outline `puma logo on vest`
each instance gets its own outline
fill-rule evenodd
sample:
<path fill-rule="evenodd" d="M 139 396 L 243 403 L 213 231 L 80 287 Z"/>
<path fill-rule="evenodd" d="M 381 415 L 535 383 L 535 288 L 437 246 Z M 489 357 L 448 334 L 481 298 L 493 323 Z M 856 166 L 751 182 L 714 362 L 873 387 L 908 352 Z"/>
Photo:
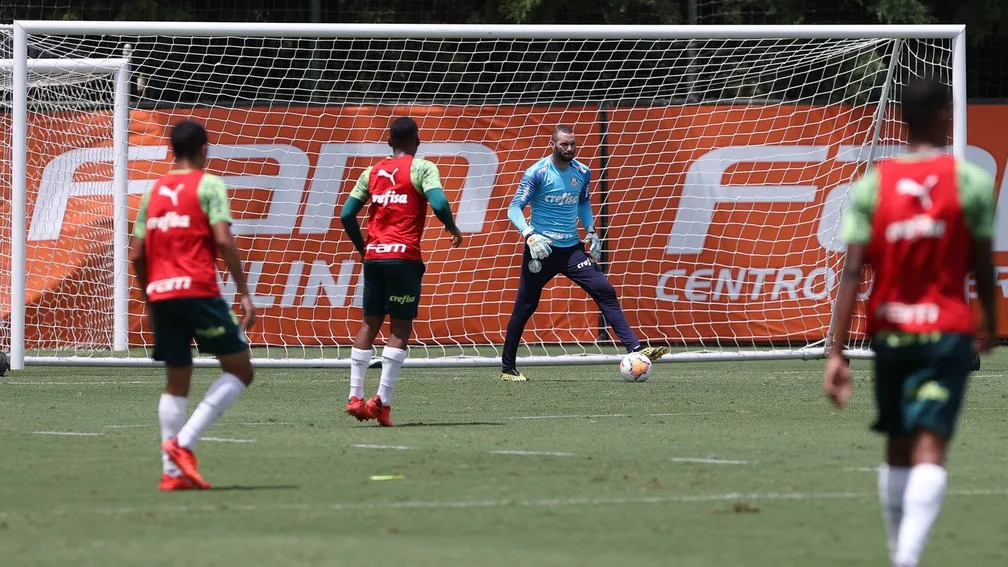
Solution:
<path fill-rule="evenodd" d="M 918 183 L 912 179 L 906 178 L 899 179 L 896 184 L 896 193 L 918 198 L 923 208 L 930 209 L 932 205 L 932 201 L 930 195 L 931 190 L 938 184 L 938 175 L 932 174 L 925 179 L 923 184 Z"/>
<path fill-rule="evenodd" d="M 378 169 L 377 172 L 378 177 L 384 177 L 389 179 L 392 184 L 395 184 L 396 182 L 394 175 L 398 172 L 399 168 L 394 168 L 391 173 L 388 172 L 383 169 Z"/>
<path fill-rule="evenodd" d="M 165 196 L 169 197 L 172 202 L 174 207 L 178 208 L 178 195 L 180 191 L 184 188 L 184 184 L 179 184 L 173 190 L 163 185 L 159 187 L 158 194 L 160 196 Z"/>

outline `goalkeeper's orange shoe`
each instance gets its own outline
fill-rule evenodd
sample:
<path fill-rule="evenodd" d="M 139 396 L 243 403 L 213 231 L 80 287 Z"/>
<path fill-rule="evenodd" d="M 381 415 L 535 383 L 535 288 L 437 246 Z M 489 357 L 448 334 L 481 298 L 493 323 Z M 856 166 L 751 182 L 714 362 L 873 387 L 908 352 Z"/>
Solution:
<path fill-rule="evenodd" d="M 370 417 L 375 418 L 382 427 L 394 427 L 394 425 L 390 419 L 390 413 L 391 407 L 383 405 L 379 396 L 376 395 L 366 402 L 366 407 Z"/>
<path fill-rule="evenodd" d="M 171 476 L 166 473 L 163 473 L 159 485 L 159 491 L 176 491 L 191 490 L 196 488 L 194 484 L 189 479 L 184 476 Z"/>
<path fill-rule="evenodd" d="M 198 461 L 193 453 L 189 450 L 180 446 L 176 437 L 163 441 L 161 448 L 168 456 L 179 468 L 184 476 L 192 482 L 196 488 L 203 489 L 209 489 L 211 486 L 202 477 L 198 471 Z"/>
<path fill-rule="evenodd" d="M 361 398 L 355 397 L 351 397 L 347 403 L 346 410 L 349 415 L 360 421 L 365 421 L 373 419 L 366 406 L 366 402 Z"/>

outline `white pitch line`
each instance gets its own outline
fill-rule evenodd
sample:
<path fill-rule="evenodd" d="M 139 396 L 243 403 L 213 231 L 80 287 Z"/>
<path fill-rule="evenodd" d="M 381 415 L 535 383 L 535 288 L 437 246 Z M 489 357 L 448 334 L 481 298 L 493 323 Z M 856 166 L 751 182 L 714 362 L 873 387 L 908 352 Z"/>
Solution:
<path fill-rule="evenodd" d="M 876 492 L 753 493 L 731 492 L 719 494 L 613 498 L 587 498 L 516 500 L 413 501 L 391 502 L 356 502 L 321 504 L 297 503 L 262 505 L 235 504 L 227 507 L 227 512 L 273 512 L 285 510 L 349 511 L 366 510 L 437 509 L 457 509 L 523 507 L 611 506 L 719 502 L 740 500 L 771 501 L 858 500 L 877 499 Z M 221 512 L 220 506 L 207 504 L 192 506 L 179 505 L 135 507 L 101 508 L 86 506 L 80 508 L 51 510 L 48 514 L 58 516 L 85 515 L 118 515 L 127 514 Z M 987 496 L 1008 496 L 1008 489 L 967 489 L 947 491 L 948 496 L 980 497 Z M 16 517 L 20 515 L 39 516 L 38 511 L 0 511 L 0 518 Z"/>
<path fill-rule="evenodd" d="M 79 380 L 17 380 L 0 382 L 0 385 L 105 385 L 164 385 L 164 379 L 136 380 L 90 380 L 86 378 L 82 378 Z M 318 384 L 339 383 L 343 380 L 333 379 L 302 379 L 304 380 L 278 378 L 269 380 L 270 384 Z"/>
<path fill-rule="evenodd" d="M 585 418 L 589 419 L 598 418 L 616 418 L 649 417 L 682 416 L 709 415 L 712 412 L 673 412 L 671 413 L 629 414 L 628 413 L 614 414 L 568 414 L 546 415 L 520 416 L 515 416 L 504 418 L 512 420 L 536 420 L 559 419 L 572 419 Z"/>
<path fill-rule="evenodd" d="M 212 442 L 233 443 L 253 443 L 256 441 L 253 439 L 239 439 L 231 438 L 209 437 L 203 437 L 199 440 L 204 441 Z"/>
<path fill-rule="evenodd" d="M 575 456 L 575 453 L 564 452 L 542 451 L 512 450 L 495 450 L 490 452 L 491 454 L 504 455 L 513 455 L 536 456 Z"/>
<path fill-rule="evenodd" d="M 138 380 L 128 381 L 90 381 L 85 379 L 74 381 L 6 381 L 2 383 L 5 385 L 33 386 L 62 386 L 66 385 L 83 386 L 108 385 L 144 385 L 163 384 L 163 381 Z"/>
<path fill-rule="evenodd" d="M 32 434 L 40 435 L 61 436 L 80 436 L 87 437 L 102 436 L 105 434 L 98 432 L 85 432 L 63 431 L 31 431 Z"/>
<path fill-rule="evenodd" d="M 370 444 L 351 444 L 350 446 L 355 448 L 368 449 L 393 450 L 409 450 L 413 448 L 408 446 L 392 445 Z"/>
<path fill-rule="evenodd" d="M 878 472 L 879 468 L 877 467 L 846 467 L 841 470 L 849 472 Z"/>
<path fill-rule="evenodd" d="M 672 458 L 669 460 L 673 462 L 686 463 L 713 464 L 736 465 L 749 464 L 749 461 L 739 460 L 733 460 L 713 458 Z"/>
<path fill-rule="evenodd" d="M 281 426 L 296 425 L 295 423 L 285 422 L 247 422 L 231 424 L 226 423 L 223 425 L 242 426 Z M 136 424 L 114 425 L 105 425 L 104 428 L 109 429 L 129 429 L 152 428 L 158 427 L 158 423 L 152 423 L 148 424 Z"/>

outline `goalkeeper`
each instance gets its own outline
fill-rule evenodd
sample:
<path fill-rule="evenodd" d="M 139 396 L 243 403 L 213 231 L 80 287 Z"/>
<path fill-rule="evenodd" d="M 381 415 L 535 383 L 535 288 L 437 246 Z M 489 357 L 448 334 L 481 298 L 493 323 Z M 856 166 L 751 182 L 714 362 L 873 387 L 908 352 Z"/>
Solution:
<path fill-rule="evenodd" d="M 589 168 L 574 159 L 576 151 L 576 137 L 571 127 L 557 125 L 551 136 L 552 155 L 541 159 L 526 170 L 508 210 L 508 217 L 526 241 L 523 257 L 517 297 L 508 325 L 502 356 L 501 380 L 522 382 L 528 380 L 516 368 L 516 356 L 522 332 L 539 303 L 543 288 L 559 273 L 581 286 L 594 300 L 628 352 L 640 352 L 653 361 L 668 352 L 667 347 L 643 347 L 631 329 L 620 307 L 616 292 L 597 263 L 601 254 L 601 242 L 595 231 L 589 193 L 591 174 Z M 577 224 L 579 220 L 587 235 L 583 243 L 588 246 L 588 257 L 579 238 Z M 524 209 L 531 204 L 531 225 L 525 220 Z"/>

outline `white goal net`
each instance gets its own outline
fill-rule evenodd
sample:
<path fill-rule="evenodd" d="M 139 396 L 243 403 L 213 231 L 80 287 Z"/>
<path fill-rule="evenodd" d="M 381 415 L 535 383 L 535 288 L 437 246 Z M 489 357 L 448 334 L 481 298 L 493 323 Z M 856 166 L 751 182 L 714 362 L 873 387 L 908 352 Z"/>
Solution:
<path fill-rule="evenodd" d="M 360 171 L 387 153 L 386 130 L 392 117 L 410 115 L 421 128 L 421 156 L 436 162 L 466 242 L 457 251 L 431 214 L 423 245 L 427 269 L 411 360 L 414 364 L 494 364 L 515 299 L 523 244 L 505 214 L 523 171 L 548 153 L 552 127 L 570 124 L 579 138 L 578 159 L 591 168 L 595 219 L 605 247 L 601 265 L 615 286 L 628 319 L 642 341 L 674 347 L 671 359 L 818 356 L 830 325 L 831 298 L 842 253 L 836 235 L 848 185 L 874 159 L 898 151 L 902 138 L 896 108 L 901 86 L 912 76 L 929 75 L 960 84 L 956 55 L 962 27 L 832 28 L 703 28 L 375 26 L 24 22 L 27 59 L 79 60 L 129 57 L 128 154 L 121 183 L 113 183 L 115 76 L 60 82 L 27 90 L 25 153 L 25 262 L 0 270 L 5 285 L 24 277 L 23 352 L 29 363 L 141 364 L 148 356 L 152 338 L 122 252 L 115 254 L 116 226 L 129 229 L 143 191 L 170 167 L 166 131 L 177 120 L 196 117 L 211 132 L 211 171 L 226 178 L 239 242 L 261 318 L 250 337 L 260 363 L 342 365 L 360 318 L 361 266 L 339 222 L 339 211 Z M 560 275 L 549 285 L 522 339 L 525 363 L 603 361 L 621 352 L 588 295 Z M 128 308 L 115 306 L 115 273 L 130 285 Z M 20 300 L 12 290 L 4 307 L 4 340 L 11 341 L 12 306 Z M 2 246 L 11 246 L 11 209 L 3 208 Z M 17 157 L 5 143 L 5 176 Z M 222 271 L 222 292 L 230 300 L 235 290 Z M 7 114 L 4 131 L 16 138 Z"/>

